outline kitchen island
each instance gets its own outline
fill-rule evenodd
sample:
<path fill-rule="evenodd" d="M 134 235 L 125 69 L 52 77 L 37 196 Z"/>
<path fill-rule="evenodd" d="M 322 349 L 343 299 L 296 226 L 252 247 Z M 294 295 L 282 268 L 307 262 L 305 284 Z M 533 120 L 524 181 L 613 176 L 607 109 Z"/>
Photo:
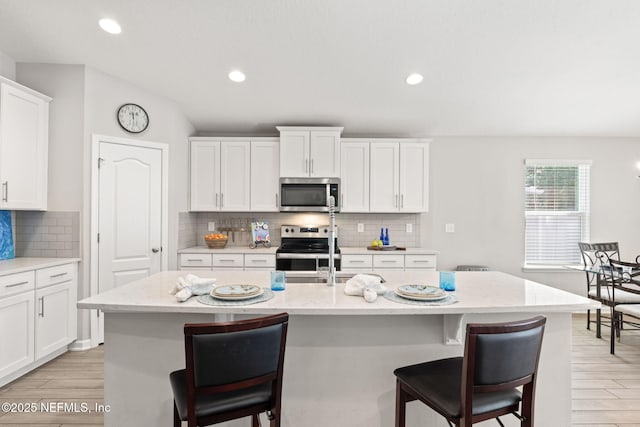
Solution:
<path fill-rule="evenodd" d="M 286 427 L 380 427 L 393 425 L 395 397 L 394 368 L 434 359 L 463 355 L 464 324 L 471 322 L 491 322 L 521 319 L 542 313 L 548 319 L 542 348 L 536 397 L 536 426 L 569 426 L 571 414 L 571 313 L 600 307 L 598 302 L 501 272 L 457 272 L 456 277 L 458 302 L 450 305 L 428 306 L 401 304 L 381 297 L 369 304 L 361 297 L 345 296 L 343 283 L 331 288 L 323 284 L 288 283 L 285 291 L 276 292 L 273 299 L 258 304 L 237 306 L 210 306 L 197 302 L 196 297 L 179 304 L 169 292 L 178 277 L 188 272 L 164 272 L 80 301 L 77 307 L 104 310 L 105 317 L 105 403 L 112 408 L 105 416 L 105 426 L 172 425 L 172 397 L 168 376 L 171 371 L 184 368 L 183 323 L 220 321 L 288 312 L 290 316 L 284 372 L 282 422 Z M 253 284 L 268 287 L 270 272 L 197 271 L 201 277 L 215 277 L 218 284 Z M 438 284 L 437 272 L 380 271 L 389 290 L 406 283 Z M 422 404 L 408 404 L 407 426 L 446 426 L 446 421 Z M 514 416 L 503 417 L 507 426 L 519 425 Z M 230 426 L 248 425 L 247 419 L 219 425 Z"/>

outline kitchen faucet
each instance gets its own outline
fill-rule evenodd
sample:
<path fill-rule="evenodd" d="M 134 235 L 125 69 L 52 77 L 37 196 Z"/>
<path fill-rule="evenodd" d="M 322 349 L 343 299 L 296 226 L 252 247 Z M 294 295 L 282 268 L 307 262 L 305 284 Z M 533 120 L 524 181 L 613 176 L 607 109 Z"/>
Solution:
<path fill-rule="evenodd" d="M 335 286 L 336 282 L 336 271 L 334 262 L 335 248 L 335 200 L 334 196 L 329 196 L 329 229 L 328 238 L 329 250 L 328 269 L 327 280 L 326 282 L 327 286 Z"/>

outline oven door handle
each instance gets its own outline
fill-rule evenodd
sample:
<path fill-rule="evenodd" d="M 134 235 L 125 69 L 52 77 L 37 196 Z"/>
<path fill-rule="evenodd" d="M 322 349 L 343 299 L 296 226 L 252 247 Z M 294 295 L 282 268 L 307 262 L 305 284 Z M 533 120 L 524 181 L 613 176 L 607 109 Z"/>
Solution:
<path fill-rule="evenodd" d="M 329 259 L 329 253 L 276 253 L 276 259 Z M 334 254 L 334 259 L 341 259 L 341 254 Z"/>

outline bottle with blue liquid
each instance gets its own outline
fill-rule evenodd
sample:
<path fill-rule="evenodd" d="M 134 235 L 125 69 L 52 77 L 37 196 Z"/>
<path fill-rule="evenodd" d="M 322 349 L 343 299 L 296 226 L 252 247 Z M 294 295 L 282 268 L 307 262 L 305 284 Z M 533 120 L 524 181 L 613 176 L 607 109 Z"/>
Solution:
<path fill-rule="evenodd" d="M 379 240 L 384 243 L 384 228 L 381 228 Z"/>
<path fill-rule="evenodd" d="M 385 231 L 384 238 L 382 239 L 384 247 L 389 245 L 389 237 L 388 228 L 386 228 Z"/>

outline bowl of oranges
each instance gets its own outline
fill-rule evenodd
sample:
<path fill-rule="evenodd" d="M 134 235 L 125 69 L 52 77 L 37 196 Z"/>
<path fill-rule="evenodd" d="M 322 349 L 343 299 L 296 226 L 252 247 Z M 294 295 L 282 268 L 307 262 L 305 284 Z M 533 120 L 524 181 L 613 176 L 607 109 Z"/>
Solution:
<path fill-rule="evenodd" d="M 228 241 L 228 236 L 224 234 L 218 233 L 205 234 L 204 239 L 206 244 L 208 248 L 215 249 L 220 249 L 225 247 Z"/>

